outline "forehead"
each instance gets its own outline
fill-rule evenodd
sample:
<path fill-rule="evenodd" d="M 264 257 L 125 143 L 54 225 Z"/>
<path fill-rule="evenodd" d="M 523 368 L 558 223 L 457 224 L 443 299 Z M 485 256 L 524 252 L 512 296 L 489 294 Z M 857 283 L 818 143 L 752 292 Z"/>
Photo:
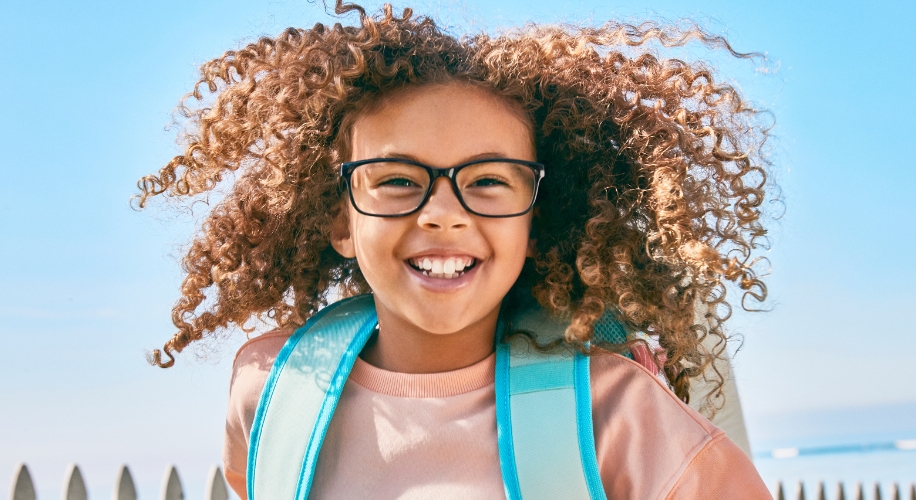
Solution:
<path fill-rule="evenodd" d="M 522 111 L 506 100 L 482 88 L 462 83 L 449 83 L 406 88 L 387 98 L 355 120 L 351 130 L 352 160 L 376 157 L 405 156 L 435 166 L 450 166 L 478 156 L 498 156 L 530 160 L 535 160 L 532 131 Z"/>

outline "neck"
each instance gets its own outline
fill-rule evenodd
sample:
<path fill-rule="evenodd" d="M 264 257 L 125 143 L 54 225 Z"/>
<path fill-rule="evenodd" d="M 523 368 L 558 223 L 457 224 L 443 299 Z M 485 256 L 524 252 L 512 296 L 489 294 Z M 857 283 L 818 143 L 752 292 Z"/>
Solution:
<path fill-rule="evenodd" d="M 499 307 L 480 320 L 454 333 L 430 333 L 405 320 L 392 314 L 377 304 L 379 323 L 378 335 L 361 352 L 360 357 L 369 364 L 388 371 L 403 373 L 437 373 L 451 371 L 467 367 L 479 362 L 494 352 L 494 341 L 499 311 Z"/>

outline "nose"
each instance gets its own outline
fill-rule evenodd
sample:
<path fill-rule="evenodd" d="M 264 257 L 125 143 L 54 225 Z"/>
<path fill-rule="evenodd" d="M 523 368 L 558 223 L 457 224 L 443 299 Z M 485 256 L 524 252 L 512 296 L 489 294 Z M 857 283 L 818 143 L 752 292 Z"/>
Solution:
<path fill-rule="evenodd" d="M 427 229 L 459 229 L 467 226 L 470 221 L 470 215 L 461 204 L 452 188 L 449 179 L 441 177 L 434 182 L 429 199 L 419 212 L 418 224 Z"/>

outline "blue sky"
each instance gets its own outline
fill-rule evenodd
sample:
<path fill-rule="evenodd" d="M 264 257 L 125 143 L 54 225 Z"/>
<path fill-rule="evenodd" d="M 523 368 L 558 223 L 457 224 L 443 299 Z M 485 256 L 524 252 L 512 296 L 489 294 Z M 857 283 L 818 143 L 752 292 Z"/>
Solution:
<path fill-rule="evenodd" d="M 177 152 L 174 130 L 166 130 L 172 109 L 194 83 L 197 65 L 260 35 L 329 20 L 315 3 L 288 0 L 250 1 L 69 2 L 38 0 L 0 6 L 0 338 L 5 353 L 0 369 L 0 488 L 4 491 L 16 461 L 29 462 L 43 497 L 57 494 L 67 462 L 82 463 L 92 495 L 108 494 L 119 463 L 131 463 L 143 496 L 152 496 L 167 462 L 177 463 L 189 486 L 189 498 L 201 497 L 206 468 L 219 459 L 230 362 L 241 335 L 226 341 L 222 350 L 202 361 L 185 354 L 173 370 L 155 370 L 144 363 L 144 349 L 160 346 L 172 332 L 169 315 L 181 279 L 177 262 L 195 220 L 159 202 L 139 214 L 127 206 L 138 178 L 157 169 Z M 600 21 L 612 18 L 692 18 L 728 37 L 738 50 L 766 52 L 767 75 L 753 62 L 723 62 L 723 77 L 738 84 L 753 102 L 774 112 L 774 176 L 783 190 L 786 214 L 773 224 L 772 275 L 769 279 L 772 313 L 736 316 L 731 329 L 744 335 L 745 342 L 735 361 L 752 440 L 761 444 L 771 437 L 765 423 L 774 416 L 916 402 L 916 345 L 910 313 L 916 304 L 916 265 L 910 254 L 916 242 L 916 210 L 910 196 L 916 182 L 916 160 L 910 150 L 912 117 L 916 114 L 916 62 L 909 33 L 916 20 L 916 3 L 696 1 L 498 1 L 413 2 L 417 12 L 430 12 L 455 29 L 496 29 L 533 21 Z"/>

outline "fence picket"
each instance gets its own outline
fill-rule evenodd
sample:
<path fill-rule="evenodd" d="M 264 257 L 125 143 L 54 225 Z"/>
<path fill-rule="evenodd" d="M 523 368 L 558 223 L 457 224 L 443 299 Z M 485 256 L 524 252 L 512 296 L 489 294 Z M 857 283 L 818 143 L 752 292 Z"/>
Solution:
<path fill-rule="evenodd" d="M 875 484 L 874 493 L 874 500 L 882 500 L 882 491 L 880 483 L 876 482 Z"/>
<path fill-rule="evenodd" d="M 783 485 L 782 481 L 777 481 L 776 489 L 776 493 L 774 495 L 775 500 L 785 500 L 785 497 Z"/>
<path fill-rule="evenodd" d="M 843 483 L 844 482 L 840 481 L 837 486 L 837 494 L 836 496 L 837 500 L 846 500 L 845 492 L 845 488 Z"/>
<path fill-rule="evenodd" d="M 27 467 L 23 462 L 17 465 L 14 475 L 13 483 L 10 496 L 11 500 L 36 500 L 36 495 L 32 479 Z"/>
<path fill-rule="evenodd" d="M 795 496 L 797 500 L 806 500 L 806 498 L 804 484 L 801 480 L 797 484 L 796 490 L 796 494 Z"/>
<path fill-rule="evenodd" d="M 856 495 L 855 500 L 864 500 L 864 492 L 863 485 L 861 482 L 857 482 L 856 485 Z"/>
<path fill-rule="evenodd" d="M 900 489 L 898 483 L 897 484 L 896 482 L 892 484 L 892 492 L 891 496 L 892 500 L 901 500 L 901 496 Z"/>
<path fill-rule="evenodd" d="M 916 484 L 912 483 L 911 484 L 909 498 L 909 500 L 916 500 Z"/>
<path fill-rule="evenodd" d="M 65 477 L 62 499 L 65 500 L 87 500 L 88 496 L 84 481 L 78 465 L 72 462 L 68 467 Z"/>
<path fill-rule="evenodd" d="M 126 464 L 122 466 L 117 476 L 113 493 L 113 500 L 137 500 L 137 494 L 133 478 Z"/>
<path fill-rule="evenodd" d="M 214 464 L 209 470 L 204 499 L 207 500 L 228 500 L 228 489 L 224 478 L 220 468 Z"/>
<path fill-rule="evenodd" d="M 184 500 L 184 495 L 181 483 L 176 469 L 174 465 L 170 465 L 166 470 L 162 485 L 160 500 Z"/>

